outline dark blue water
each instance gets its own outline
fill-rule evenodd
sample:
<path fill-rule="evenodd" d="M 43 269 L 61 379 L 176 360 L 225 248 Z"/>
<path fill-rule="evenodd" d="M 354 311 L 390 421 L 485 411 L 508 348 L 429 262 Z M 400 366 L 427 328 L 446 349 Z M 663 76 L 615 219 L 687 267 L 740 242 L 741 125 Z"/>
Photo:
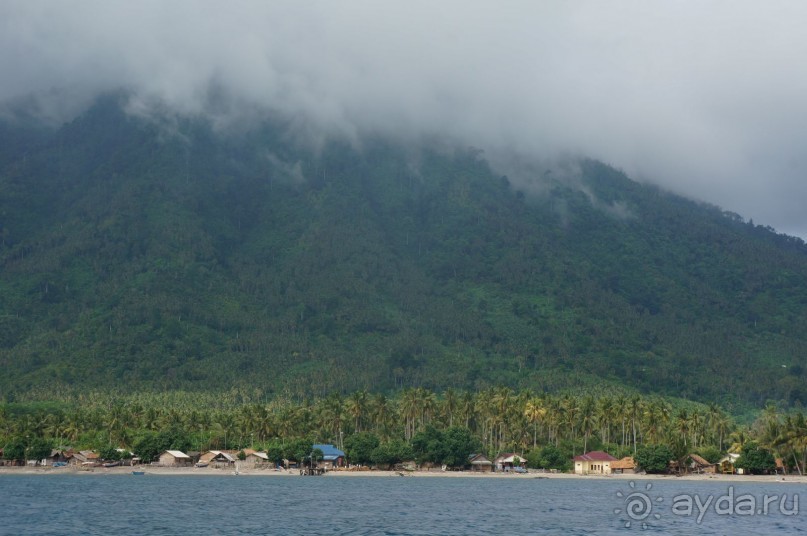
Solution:
<path fill-rule="evenodd" d="M 527 475 L 510 478 L 327 477 L 317 478 L 241 476 L 63 475 L 0 475 L 0 534 L 7 535 L 277 535 L 466 535 L 601 534 L 804 534 L 807 530 L 807 486 L 784 483 L 731 485 L 725 482 L 653 481 L 651 489 L 646 488 L 648 481 L 636 480 L 633 488 L 628 480 L 558 479 L 537 479 Z M 687 516 L 686 497 L 692 498 L 693 512 Z M 704 508 L 699 520 L 694 495 Z M 719 510 L 715 510 L 715 501 L 722 496 Z"/>

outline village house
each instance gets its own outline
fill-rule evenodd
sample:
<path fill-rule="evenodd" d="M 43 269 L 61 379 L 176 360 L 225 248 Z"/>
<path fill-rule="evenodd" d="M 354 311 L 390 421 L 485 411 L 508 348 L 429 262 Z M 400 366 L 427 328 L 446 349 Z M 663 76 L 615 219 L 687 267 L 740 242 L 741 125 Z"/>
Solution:
<path fill-rule="evenodd" d="M 612 474 L 636 474 L 636 465 L 635 461 L 633 457 L 628 456 L 618 460 L 611 462 L 610 466 Z"/>
<path fill-rule="evenodd" d="M 41 461 L 41 465 L 46 466 L 52 466 L 55 464 L 68 464 L 73 456 L 72 450 L 52 449 L 50 454 L 45 458 Z"/>
<path fill-rule="evenodd" d="M 526 464 L 526 459 L 514 453 L 502 453 L 495 458 L 493 462 L 496 471 L 510 471 L 517 467 L 523 468 Z"/>
<path fill-rule="evenodd" d="M 267 453 L 263 452 L 256 451 L 253 449 L 244 449 L 245 458 L 243 462 L 246 466 L 254 467 L 256 468 L 267 467 L 271 464 Z"/>
<path fill-rule="evenodd" d="M 87 466 L 94 466 L 100 464 L 100 459 L 99 454 L 91 450 L 85 450 L 83 451 L 73 452 L 73 455 L 70 461 L 70 463 L 74 465 Z"/>
<path fill-rule="evenodd" d="M 493 472 L 493 462 L 486 457 L 482 454 L 471 454 L 469 457 L 469 462 L 472 472 Z"/>
<path fill-rule="evenodd" d="M 734 474 L 736 471 L 734 465 L 741 455 L 733 453 L 729 453 L 717 462 L 718 466 L 718 470 L 723 474 Z M 738 474 L 742 474 L 742 469 L 740 469 Z"/>
<path fill-rule="evenodd" d="M 201 466 L 211 465 L 217 468 L 228 467 L 234 464 L 237 460 L 235 451 L 227 451 L 211 450 L 201 455 L 198 461 L 198 465 Z"/>
<path fill-rule="evenodd" d="M 691 471 L 699 474 L 703 473 L 708 474 L 713 474 L 717 472 L 718 464 L 709 462 L 699 455 L 694 453 L 689 455 L 690 461 L 688 468 Z"/>
<path fill-rule="evenodd" d="M 167 467 L 180 467 L 192 465 L 192 459 L 186 454 L 177 450 L 167 450 L 160 454 L 159 459 L 159 465 Z"/>
<path fill-rule="evenodd" d="M 327 470 L 337 467 L 343 467 L 345 464 L 345 453 L 331 444 L 315 444 L 311 449 L 320 449 L 323 453 L 323 458 L 318 463 L 319 467 Z"/>
<path fill-rule="evenodd" d="M 611 464 L 618 460 L 606 452 L 602 451 L 591 451 L 591 452 L 573 457 L 574 465 L 574 470 L 576 474 L 586 475 L 591 474 L 602 474 L 607 475 L 612 473 Z"/>
<path fill-rule="evenodd" d="M 198 451 L 189 451 L 185 453 L 191 458 L 191 463 L 195 463 L 199 461 L 200 458 L 202 453 Z"/>

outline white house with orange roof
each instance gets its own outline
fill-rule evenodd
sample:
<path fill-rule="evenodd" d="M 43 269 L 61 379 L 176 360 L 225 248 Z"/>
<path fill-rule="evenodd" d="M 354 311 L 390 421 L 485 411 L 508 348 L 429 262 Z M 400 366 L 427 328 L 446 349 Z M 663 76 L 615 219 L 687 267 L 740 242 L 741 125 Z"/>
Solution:
<path fill-rule="evenodd" d="M 573 457 L 575 474 L 587 475 L 588 474 L 601 474 L 608 475 L 612 473 L 612 469 L 611 464 L 618 460 L 606 452 L 602 451 L 592 451 L 585 454 Z"/>

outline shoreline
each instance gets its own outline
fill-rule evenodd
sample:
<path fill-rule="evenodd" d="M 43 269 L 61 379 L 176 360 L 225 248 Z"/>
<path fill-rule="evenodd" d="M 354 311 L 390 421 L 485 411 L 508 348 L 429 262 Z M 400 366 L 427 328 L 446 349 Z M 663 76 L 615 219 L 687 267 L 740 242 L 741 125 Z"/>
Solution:
<path fill-rule="evenodd" d="M 404 472 L 381 470 L 357 471 L 328 471 L 323 477 L 330 478 L 346 478 L 361 477 L 382 478 L 386 477 L 399 478 L 458 478 L 523 480 L 538 479 L 559 479 L 689 481 L 737 483 L 756 483 L 807 484 L 807 476 L 795 475 L 734 475 L 712 474 L 662 475 L 633 474 L 591 475 L 580 475 L 569 473 L 548 473 L 533 471 L 525 474 L 513 473 L 486 473 L 466 471 L 420 471 Z M 7 475 L 45 476 L 50 475 L 85 475 L 92 476 L 115 475 L 131 475 L 132 471 L 144 471 L 145 475 L 180 476 L 210 476 L 215 477 L 236 476 L 233 469 L 182 467 L 129 466 L 111 468 L 95 467 L 88 470 L 71 467 L 56 468 L 48 467 L 0 467 L 0 478 Z M 299 469 L 284 470 L 247 468 L 239 470 L 238 476 L 251 477 L 300 477 Z"/>

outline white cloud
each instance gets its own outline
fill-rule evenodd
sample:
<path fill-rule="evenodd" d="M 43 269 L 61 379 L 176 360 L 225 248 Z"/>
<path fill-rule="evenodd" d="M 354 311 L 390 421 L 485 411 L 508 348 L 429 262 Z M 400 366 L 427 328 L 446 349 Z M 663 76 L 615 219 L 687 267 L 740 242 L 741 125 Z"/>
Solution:
<path fill-rule="evenodd" d="M 545 158 L 561 152 L 593 156 L 674 190 L 712 202 L 780 229 L 807 236 L 807 219 L 801 200 L 806 199 L 807 73 L 801 66 L 807 54 L 807 33 L 799 26 L 807 15 L 807 4 L 800 2 L 691 1 L 677 2 L 616 1 L 499 2 L 423 1 L 268 2 L 140 1 L 6 1 L 0 4 L 0 100 L 56 88 L 80 102 L 99 91 L 122 86 L 135 90 L 145 101 L 157 97 L 183 113 L 204 113 L 212 83 L 243 106 L 302 115 L 326 128 L 352 133 L 375 130 L 407 136 L 443 132 L 492 151 L 505 146 Z"/>

